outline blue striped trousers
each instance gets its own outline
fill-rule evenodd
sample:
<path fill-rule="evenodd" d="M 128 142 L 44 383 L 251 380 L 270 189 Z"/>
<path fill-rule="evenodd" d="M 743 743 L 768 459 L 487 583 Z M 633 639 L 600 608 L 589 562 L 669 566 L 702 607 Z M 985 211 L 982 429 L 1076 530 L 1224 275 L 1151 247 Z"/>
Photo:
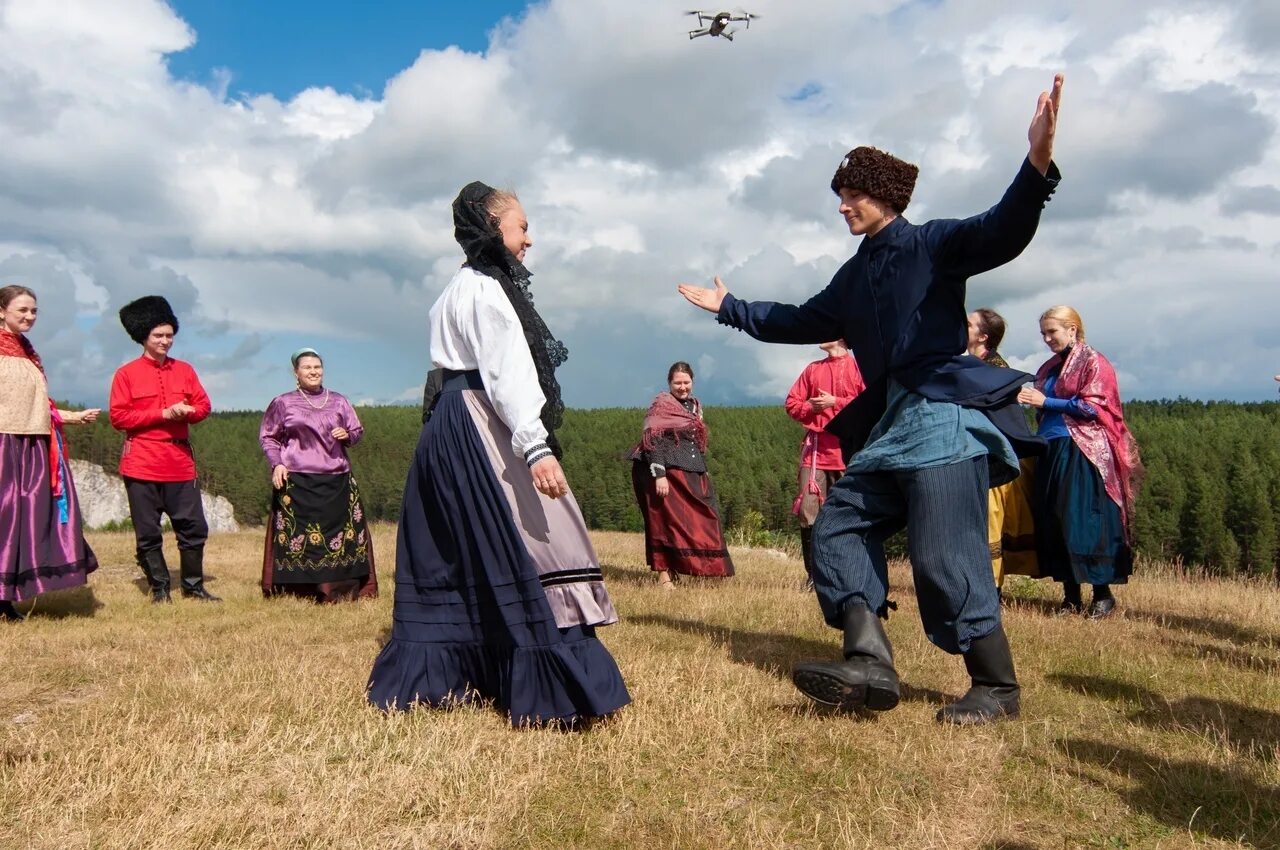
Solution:
<path fill-rule="evenodd" d="M 921 618 L 928 640 L 953 655 L 967 651 L 971 641 L 991 633 L 1000 623 L 999 594 L 993 579 L 987 535 L 988 459 L 984 456 L 929 469 L 847 474 L 831 489 L 813 528 L 814 582 L 825 621 L 837 629 L 842 626 L 841 613 L 849 604 L 862 603 L 877 612 L 886 612 L 888 580 L 883 541 L 905 526 L 908 533 L 908 550 Z"/>

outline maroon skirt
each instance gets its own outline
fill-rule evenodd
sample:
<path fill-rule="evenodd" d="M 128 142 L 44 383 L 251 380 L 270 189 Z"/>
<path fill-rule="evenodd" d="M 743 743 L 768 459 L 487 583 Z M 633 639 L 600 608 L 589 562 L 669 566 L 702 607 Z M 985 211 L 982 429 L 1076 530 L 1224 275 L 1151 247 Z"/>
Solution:
<path fill-rule="evenodd" d="M 725 545 L 715 492 L 708 474 L 668 468 L 666 476 L 670 493 L 665 497 L 657 496 L 656 483 L 646 463 L 637 459 L 633 462 L 632 479 L 645 530 L 646 561 L 654 571 L 673 571 L 679 574 L 710 577 L 724 577 L 734 575 L 733 563 Z"/>

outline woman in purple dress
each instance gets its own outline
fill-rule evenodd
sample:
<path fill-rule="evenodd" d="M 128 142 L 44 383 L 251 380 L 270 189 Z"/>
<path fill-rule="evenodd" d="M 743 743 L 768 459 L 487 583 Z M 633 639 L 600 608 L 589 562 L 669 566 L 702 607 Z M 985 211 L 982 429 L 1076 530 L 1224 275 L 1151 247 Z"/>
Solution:
<path fill-rule="evenodd" d="M 298 387 L 273 399 L 265 413 L 260 430 L 260 443 L 272 470 L 273 496 L 264 552 L 262 583 L 264 595 L 285 593 L 327 603 L 378 596 L 372 541 L 346 450 L 360 441 L 364 429 L 347 398 L 323 386 L 323 360 L 313 348 L 303 348 L 291 356 Z"/>
<path fill-rule="evenodd" d="M 100 410 L 66 411 L 57 409 L 50 400 L 42 362 L 25 335 L 37 320 L 36 294 L 25 286 L 0 287 L 0 620 L 22 620 L 14 604 L 45 592 L 83 585 L 98 563 L 83 535 L 83 524 L 62 433 L 63 423 L 87 423 L 95 421 Z"/>

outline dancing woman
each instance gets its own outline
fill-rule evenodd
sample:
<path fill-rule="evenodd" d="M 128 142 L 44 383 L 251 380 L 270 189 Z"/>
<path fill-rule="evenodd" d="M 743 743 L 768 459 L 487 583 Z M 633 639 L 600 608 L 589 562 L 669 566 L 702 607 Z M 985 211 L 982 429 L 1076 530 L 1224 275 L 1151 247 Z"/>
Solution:
<path fill-rule="evenodd" d="M 455 235 L 467 259 L 430 310 L 432 364 L 445 370 L 442 388 L 424 425 L 407 480 L 397 540 L 396 587 L 391 638 L 376 659 L 369 682 L 369 701 L 383 709 L 404 709 L 418 702 L 441 707 L 474 699 L 491 700 L 517 726 L 549 724 L 574 727 L 621 708 L 631 700 L 614 659 L 596 637 L 594 628 L 617 621 L 585 523 L 563 475 L 555 432 L 564 411 L 553 370 L 568 357 L 534 308 L 523 258 L 531 243 L 525 212 L 515 195 L 477 182 L 466 185 L 453 204 Z"/>
<path fill-rule="evenodd" d="M 1034 386 L 1022 389 L 1018 400 L 1037 409 L 1038 435 L 1048 440 L 1047 454 L 1039 464 L 1035 484 L 1036 528 L 1039 557 L 1044 570 L 1064 586 L 1064 599 L 1058 611 L 1066 614 L 1082 612 L 1081 583 L 1094 586 L 1087 614 L 1092 620 L 1110 616 L 1116 604 L 1109 585 L 1126 583 L 1133 566 L 1131 535 L 1134 505 L 1142 472 L 1138 446 L 1125 424 L 1115 371 L 1107 359 L 1086 343 L 1084 325 L 1078 313 L 1068 305 L 1048 309 L 1039 320 L 1043 341 L 1054 355 L 1039 368 Z"/>
<path fill-rule="evenodd" d="M 700 403 L 693 394 L 693 369 L 682 360 L 669 367 L 668 390 L 655 396 L 645 417 L 641 441 L 631 450 L 633 487 L 644 523 L 647 561 L 663 589 L 672 589 L 672 574 L 723 578 L 734 574 L 733 564 L 725 545 L 718 500 L 707 469 L 706 454 L 708 434 Z"/>

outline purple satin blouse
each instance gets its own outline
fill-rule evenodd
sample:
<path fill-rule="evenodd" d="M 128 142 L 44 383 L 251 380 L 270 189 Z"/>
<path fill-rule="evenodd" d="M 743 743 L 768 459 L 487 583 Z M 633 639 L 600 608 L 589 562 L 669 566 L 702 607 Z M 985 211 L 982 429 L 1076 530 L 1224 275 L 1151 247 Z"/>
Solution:
<path fill-rule="evenodd" d="M 325 404 L 326 390 L 322 389 L 317 393 L 294 390 L 276 397 L 269 405 L 264 415 L 260 430 L 260 444 L 272 469 L 281 463 L 291 472 L 334 474 L 348 472 L 351 467 L 345 449 L 359 442 L 364 430 L 348 399 L 336 392 L 330 392 Z M 331 436 L 331 430 L 340 426 L 348 431 L 350 439 L 342 443 Z"/>

